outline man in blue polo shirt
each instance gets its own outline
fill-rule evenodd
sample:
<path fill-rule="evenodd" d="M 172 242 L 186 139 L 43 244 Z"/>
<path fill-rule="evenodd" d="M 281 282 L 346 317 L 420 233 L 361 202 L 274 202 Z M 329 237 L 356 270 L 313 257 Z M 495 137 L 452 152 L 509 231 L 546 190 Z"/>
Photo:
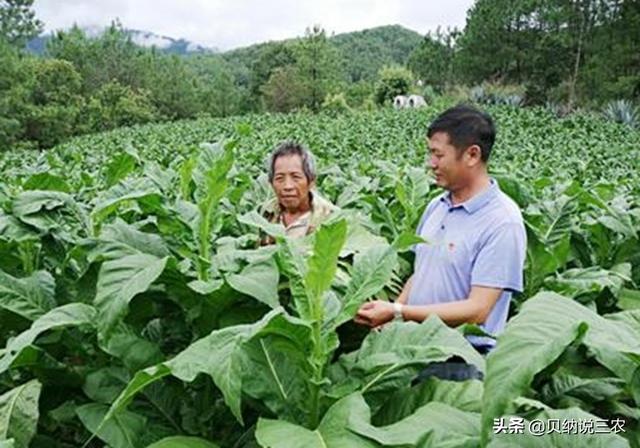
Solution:
<path fill-rule="evenodd" d="M 501 332 L 505 325 L 512 292 L 523 290 L 523 268 L 526 251 L 526 234 L 519 207 L 499 189 L 497 182 L 488 175 L 487 164 L 495 138 L 495 127 L 490 115 L 469 106 L 457 106 L 444 112 L 433 121 L 428 130 L 428 150 L 430 154 L 430 166 L 434 173 L 437 185 L 447 190 L 429 203 L 416 232 L 428 242 L 416 245 L 414 271 L 395 303 L 376 301 L 365 303 L 358 312 L 354 321 L 375 328 L 395 318 L 421 322 L 431 315 L 438 315 L 447 325 L 456 326 L 465 323 L 479 324 L 486 332 L 495 335 Z M 486 353 L 496 344 L 492 338 L 469 337 L 470 342 L 481 352 Z"/>

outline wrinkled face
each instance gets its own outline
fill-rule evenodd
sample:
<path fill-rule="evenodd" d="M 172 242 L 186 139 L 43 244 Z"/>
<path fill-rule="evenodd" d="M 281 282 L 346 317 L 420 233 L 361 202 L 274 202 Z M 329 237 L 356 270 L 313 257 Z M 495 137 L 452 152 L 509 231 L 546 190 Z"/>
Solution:
<path fill-rule="evenodd" d="M 467 151 L 462 152 L 457 150 L 450 142 L 448 134 L 444 132 L 435 132 L 428 140 L 428 150 L 429 166 L 433 170 L 436 180 L 436 184 L 441 187 L 448 190 L 453 191 L 466 184 L 470 175 L 470 169 L 475 163 L 471 160 Z"/>
<path fill-rule="evenodd" d="M 288 211 L 293 212 L 298 211 L 299 209 L 308 207 L 309 195 L 309 190 L 314 187 L 314 182 L 309 182 L 303 170 L 302 161 L 300 155 L 291 155 L 287 156 L 281 156 L 276 159 L 274 166 L 274 174 L 272 186 L 280 204 Z"/>

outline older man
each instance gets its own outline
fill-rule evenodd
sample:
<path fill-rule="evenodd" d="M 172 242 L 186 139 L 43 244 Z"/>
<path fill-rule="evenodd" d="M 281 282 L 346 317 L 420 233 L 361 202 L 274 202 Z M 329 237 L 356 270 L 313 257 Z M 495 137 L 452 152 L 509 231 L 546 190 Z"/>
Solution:
<path fill-rule="evenodd" d="M 489 115 L 469 106 L 457 106 L 446 111 L 432 122 L 427 133 L 431 168 L 435 175 L 436 184 L 447 191 L 429 202 L 416 232 L 428 242 L 416 246 L 414 271 L 395 303 L 376 301 L 365 303 L 357 312 L 356 322 L 375 328 L 393 319 L 421 321 L 435 314 L 452 327 L 468 322 L 478 324 L 489 334 L 499 334 L 505 326 L 512 292 L 523 290 L 523 267 L 526 251 L 526 234 L 519 207 L 500 190 L 497 182 L 488 175 L 487 164 L 495 138 L 495 127 Z M 494 339 L 482 337 L 469 337 L 470 342 L 483 354 L 495 345 Z M 447 372 L 444 376 L 453 379 L 465 379 L 466 372 Z"/>
<path fill-rule="evenodd" d="M 262 208 L 262 214 L 272 222 L 282 224 L 287 235 L 293 237 L 299 237 L 307 235 L 314 231 L 324 219 L 328 217 L 337 208 L 314 190 L 316 178 L 315 164 L 313 156 L 307 148 L 295 142 L 284 142 L 277 147 L 271 155 L 269 163 L 269 179 L 276 197 Z M 266 239 L 263 243 L 272 243 L 272 239 Z"/>

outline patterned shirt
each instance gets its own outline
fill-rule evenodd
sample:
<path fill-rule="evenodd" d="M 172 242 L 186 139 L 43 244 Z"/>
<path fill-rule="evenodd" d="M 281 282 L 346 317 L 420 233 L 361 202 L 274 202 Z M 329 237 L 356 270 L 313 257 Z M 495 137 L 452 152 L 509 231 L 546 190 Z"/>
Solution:
<path fill-rule="evenodd" d="M 288 225 L 284 224 L 284 212 L 276 197 L 261 207 L 262 215 L 271 222 L 283 225 L 287 236 L 296 238 L 308 235 L 314 231 L 330 214 L 338 209 L 335 205 L 323 198 L 316 192 L 310 191 L 311 209 L 299 217 L 294 221 Z M 271 244 L 274 242 L 272 238 L 268 237 L 263 242 L 263 244 Z"/>

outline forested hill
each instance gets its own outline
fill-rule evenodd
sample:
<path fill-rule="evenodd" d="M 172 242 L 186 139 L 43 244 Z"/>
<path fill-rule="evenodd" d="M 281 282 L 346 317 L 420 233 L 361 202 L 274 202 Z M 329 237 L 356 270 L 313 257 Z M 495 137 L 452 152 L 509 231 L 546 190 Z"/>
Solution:
<path fill-rule="evenodd" d="M 337 51 L 344 62 L 342 66 L 348 79 L 352 81 L 375 81 L 379 70 L 385 65 L 396 64 L 405 64 L 412 51 L 419 45 L 423 38 L 419 33 L 399 25 L 387 25 L 359 31 L 339 34 L 330 37 L 329 41 L 333 43 Z M 298 39 L 290 39 L 283 41 L 261 43 L 229 51 L 222 55 L 229 61 L 239 63 L 245 66 L 251 66 L 264 54 L 269 53 L 269 47 L 285 46 Z"/>

